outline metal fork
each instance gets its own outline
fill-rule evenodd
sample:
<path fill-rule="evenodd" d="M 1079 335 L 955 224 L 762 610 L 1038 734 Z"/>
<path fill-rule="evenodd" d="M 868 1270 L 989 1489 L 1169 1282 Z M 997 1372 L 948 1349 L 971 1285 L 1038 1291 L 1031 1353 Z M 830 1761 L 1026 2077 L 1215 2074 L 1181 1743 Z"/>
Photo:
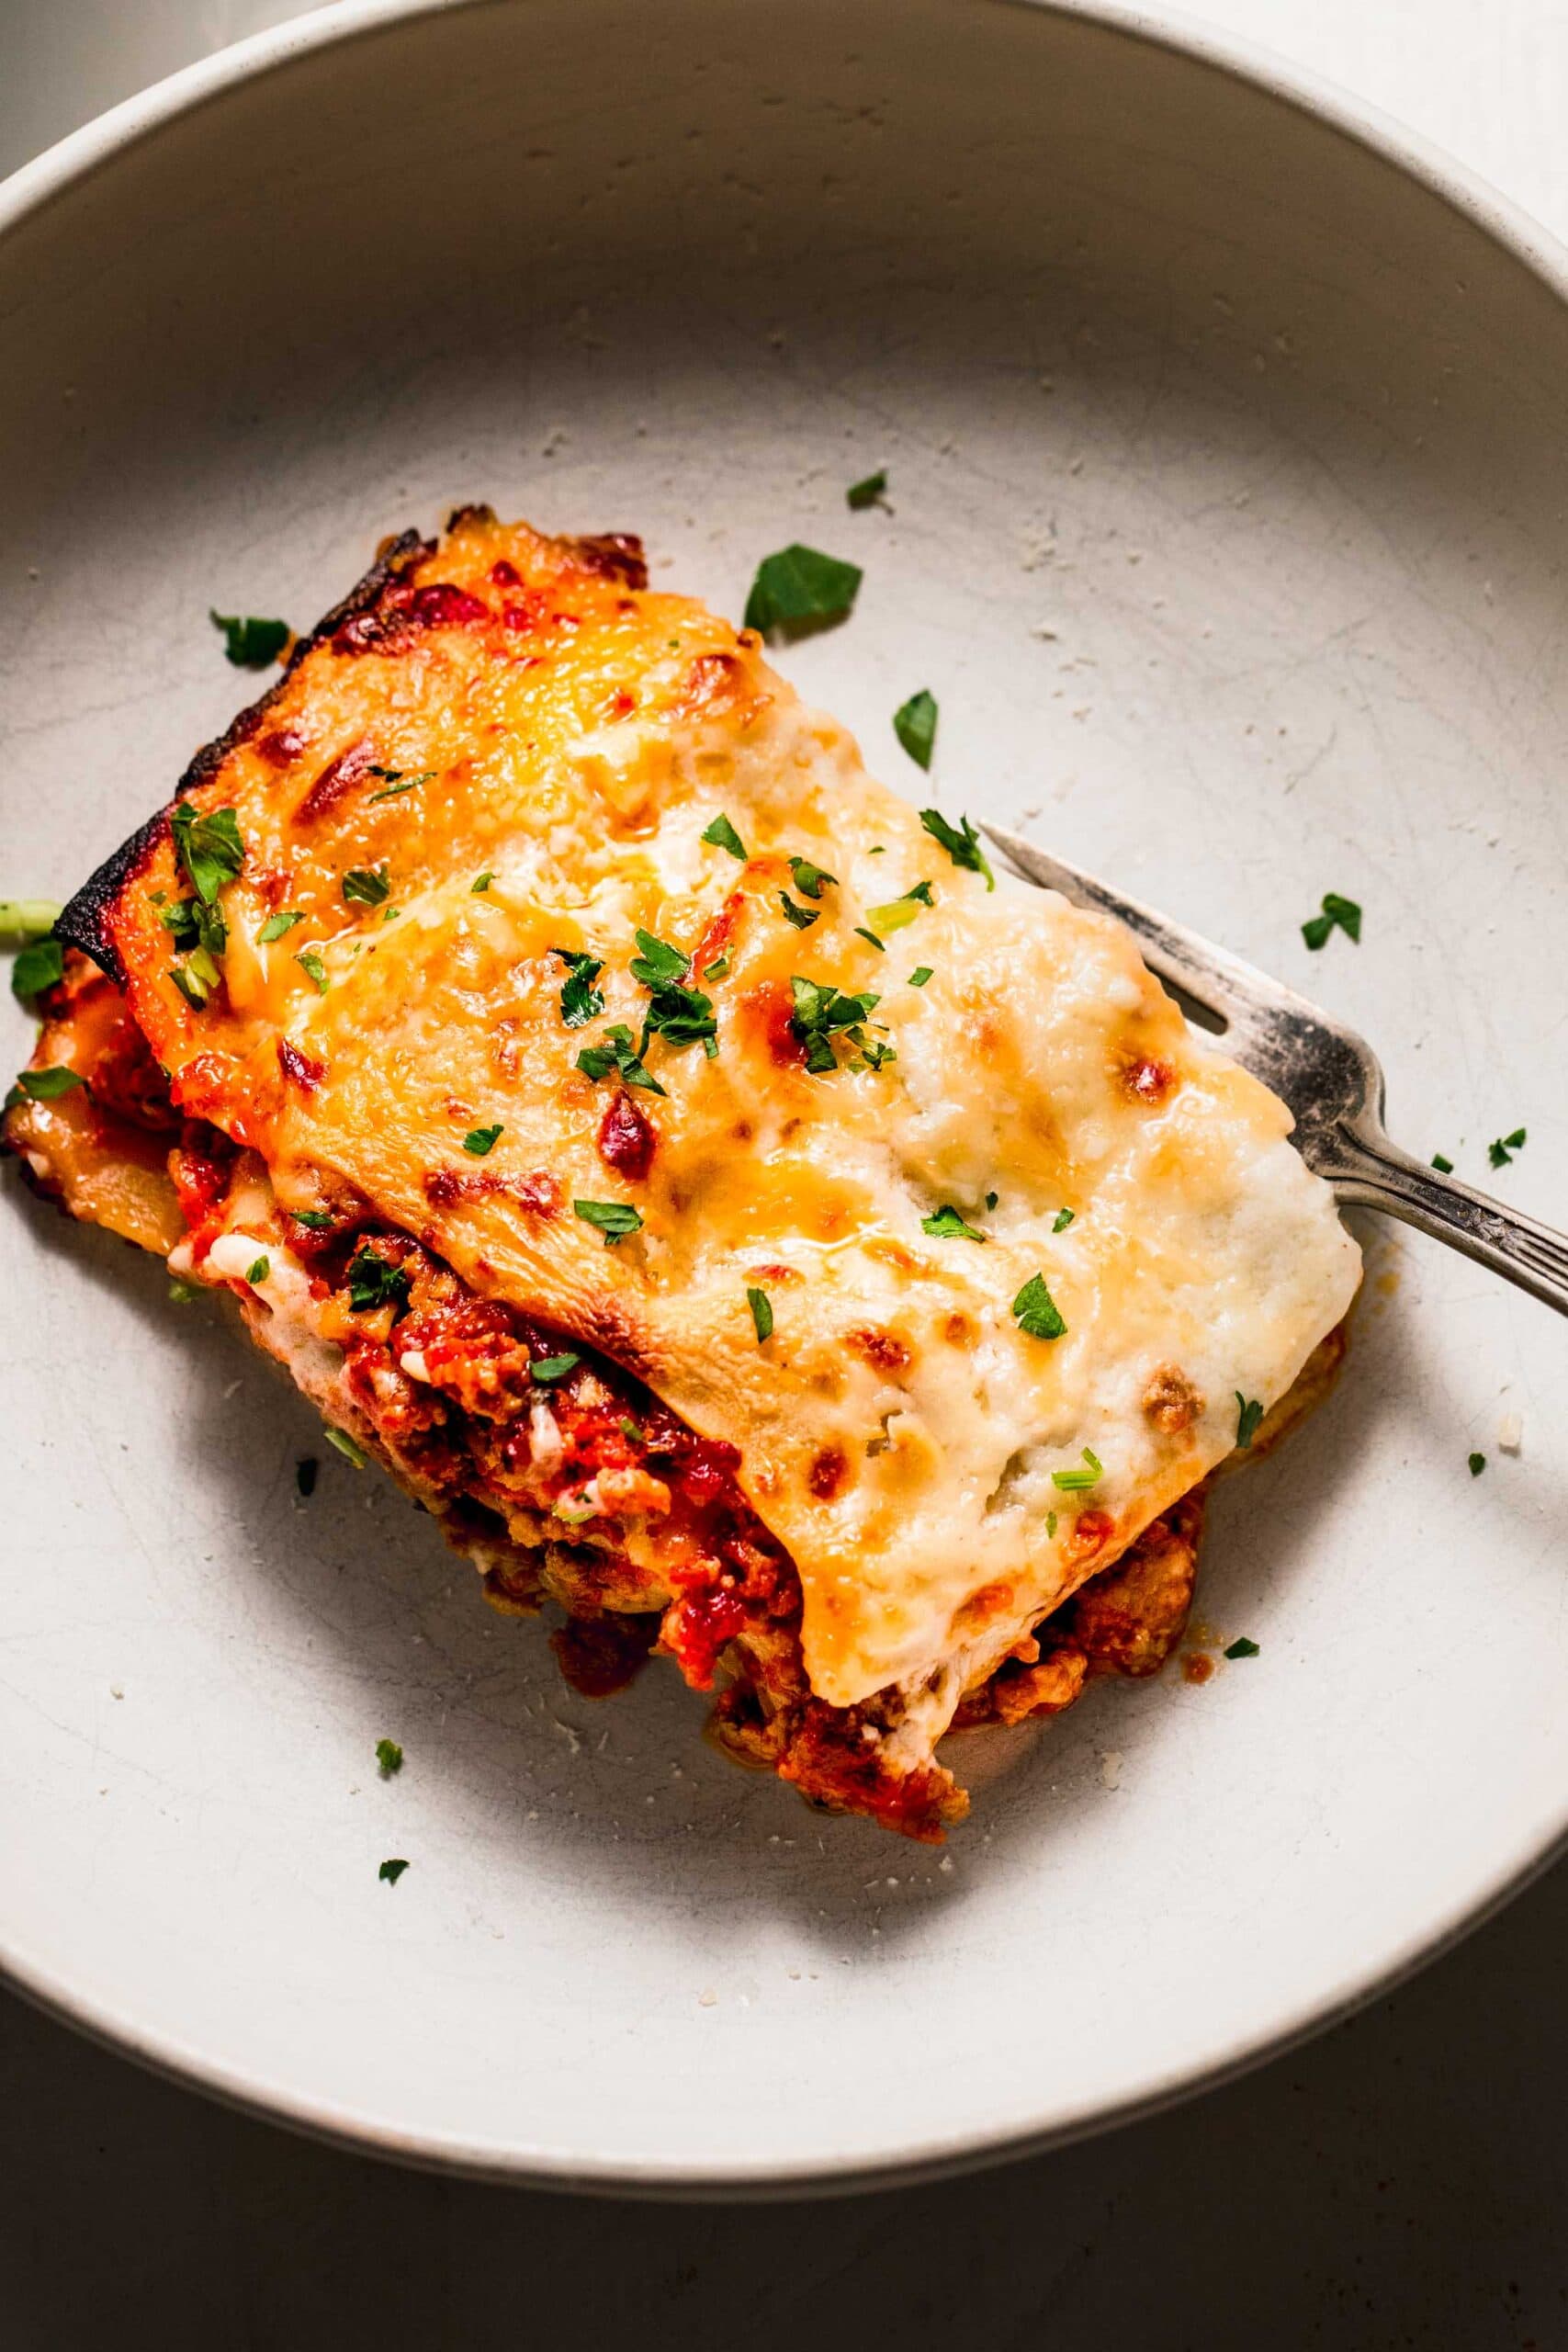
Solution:
<path fill-rule="evenodd" d="M 1132 932 L 1148 966 L 1198 1024 L 1223 1036 L 1227 1052 L 1282 1098 L 1295 1119 L 1294 1141 L 1310 1169 L 1331 1183 L 1339 1202 L 1382 1209 L 1467 1254 L 1560 1311 L 1568 1315 L 1568 1238 L 1399 1150 L 1383 1129 L 1384 1078 L 1376 1057 L 1364 1040 L 1239 958 L 1109 888 L 1007 829 L 986 824 L 981 829 L 1021 876 L 1085 908 L 1115 917 Z"/>

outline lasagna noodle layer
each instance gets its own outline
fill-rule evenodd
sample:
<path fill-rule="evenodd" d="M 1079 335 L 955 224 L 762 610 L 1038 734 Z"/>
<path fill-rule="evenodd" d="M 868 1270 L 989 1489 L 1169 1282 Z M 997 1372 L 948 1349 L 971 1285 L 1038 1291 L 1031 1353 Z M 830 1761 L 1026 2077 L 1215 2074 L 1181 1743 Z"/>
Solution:
<path fill-rule="evenodd" d="M 132 1012 L 183 1106 L 259 1155 L 284 1211 L 363 1210 L 431 1247 L 476 1296 L 509 1303 L 623 1364 L 702 1436 L 734 1446 L 745 1498 L 799 1572 L 801 1648 L 812 1692 L 842 1709 L 892 1688 L 948 1693 L 1118 1554 L 1233 1447 L 1239 1395 L 1271 1405 L 1349 1302 L 1359 1263 L 1325 1189 L 1291 1149 L 1283 1105 L 1190 1032 L 1119 927 L 1050 898 L 987 892 L 763 662 L 758 641 L 687 600 L 648 591 L 631 542 L 548 540 L 469 511 L 439 544 L 404 543 L 365 594 L 299 650 L 282 684 L 192 770 L 185 808 L 234 811 L 244 863 L 224 889 L 221 982 L 199 1006 L 182 993 L 164 913 L 188 888 L 164 814 L 74 912 L 78 933 L 122 974 Z M 633 969 L 638 929 L 681 951 L 715 1014 L 715 1054 L 652 1034 L 643 1056 L 660 1094 L 583 1073 L 578 1052 L 642 1030 L 656 988 Z M 802 1021 L 800 982 L 875 997 L 856 1046 Z M 591 958 L 603 1012 L 571 1028 L 562 1000 L 570 956 Z M 1031 1335 L 1013 1303 L 1038 1275 L 1062 1316 L 1060 1338 Z M 574 1201 L 635 1207 L 641 1227 L 611 1248 Z M 774 1328 L 761 1343 L 748 1291 L 766 1292 Z M 927 1229 L 949 1207 L 974 1234 Z M 369 874 L 385 898 L 358 897 L 347 877 Z M 465 1138 L 500 1128 L 481 1159 Z"/>

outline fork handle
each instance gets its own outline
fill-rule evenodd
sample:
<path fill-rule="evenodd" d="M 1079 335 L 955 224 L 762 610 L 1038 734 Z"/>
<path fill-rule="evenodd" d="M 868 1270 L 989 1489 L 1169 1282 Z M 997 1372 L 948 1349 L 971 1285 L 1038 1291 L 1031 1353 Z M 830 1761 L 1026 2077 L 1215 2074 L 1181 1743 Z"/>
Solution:
<path fill-rule="evenodd" d="M 1399 1150 L 1378 1127 L 1340 1125 L 1336 1133 L 1329 1164 L 1321 1167 L 1340 1202 L 1382 1209 L 1468 1255 L 1561 1312 L 1568 1315 L 1568 1238 Z"/>

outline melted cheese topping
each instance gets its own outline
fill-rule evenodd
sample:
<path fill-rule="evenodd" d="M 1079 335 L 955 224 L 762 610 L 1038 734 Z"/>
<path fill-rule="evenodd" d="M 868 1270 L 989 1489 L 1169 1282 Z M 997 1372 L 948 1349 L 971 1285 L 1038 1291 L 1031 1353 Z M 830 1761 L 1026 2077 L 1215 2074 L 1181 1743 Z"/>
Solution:
<path fill-rule="evenodd" d="M 225 893 L 225 988 L 194 1012 L 168 977 L 172 955 L 151 893 L 186 890 L 166 835 L 123 892 L 112 921 L 136 1014 L 185 1103 L 262 1153 L 283 1206 L 310 1207 L 346 1191 L 434 1247 L 477 1291 L 509 1299 L 624 1362 L 702 1432 L 739 1446 L 742 1487 L 799 1566 L 806 1669 L 818 1696 L 846 1706 L 889 1684 L 945 1690 L 957 1657 L 994 1647 L 1109 1561 L 1235 1444 L 1237 1393 L 1272 1404 L 1353 1295 L 1360 1261 L 1325 1188 L 1294 1154 L 1280 1101 L 1189 1030 L 1120 927 L 1047 896 L 997 892 L 953 865 L 910 808 L 868 778 L 848 734 L 802 705 L 747 637 L 686 600 L 635 589 L 581 548 L 469 514 L 406 575 L 415 587 L 451 582 L 483 610 L 389 633 L 378 650 L 317 644 L 295 668 L 257 729 L 191 797 L 198 809 L 236 808 L 246 862 Z M 574 1064 L 616 1022 L 638 1035 L 649 995 L 629 974 L 638 925 L 692 956 L 718 1020 L 717 1056 L 651 1040 L 646 1060 L 665 1095 L 633 1094 L 655 1137 L 651 1168 L 637 1182 L 606 1164 L 596 1139 L 617 1082 L 592 1083 Z M 840 1042 L 832 1074 L 808 1072 L 789 1025 L 792 975 L 879 995 L 868 1034 L 894 1054 L 875 1069 Z M 561 950 L 600 961 L 603 1017 L 566 1026 Z M 1067 1326 L 1056 1340 L 1025 1335 L 1011 1303 L 1039 1273 Z M 643 1228 L 613 1248 L 570 1207 L 578 1200 L 633 1203 Z M 875 948 L 874 913 L 923 883 L 933 899 Z M 386 868 L 385 904 L 344 900 L 345 872 Z M 929 1236 L 921 1221 L 951 1204 L 986 1239 Z M 836 876 L 813 902 L 791 878 L 792 854 Z M 701 836 L 722 813 L 746 845 L 744 864 Z M 1104 1466 L 1089 1490 L 1057 1487 L 1089 1449 Z M 775 1328 L 760 1345 L 747 1288 L 768 1292 Z M 1156 1411 L 1150 1385 L 1176 1372 L 1186 1408 Z M 483 1159 L 464 1151 L 467 1132 L 500 1125 Z M 302 919 L 270 944 L 262 929 L 280 909 Z M 797 930 L 780 904 L 783 891 L 817 921 Z"/>

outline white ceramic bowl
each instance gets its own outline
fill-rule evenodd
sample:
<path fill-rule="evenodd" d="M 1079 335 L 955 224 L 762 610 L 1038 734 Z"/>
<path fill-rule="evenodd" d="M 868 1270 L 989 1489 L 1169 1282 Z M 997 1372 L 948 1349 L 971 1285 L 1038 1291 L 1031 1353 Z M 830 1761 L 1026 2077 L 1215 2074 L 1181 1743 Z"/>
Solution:
<path fill-rule="evenodd" d="M 512 5 L 331 11 L 175 79 L 24 171 L 0 199 L 5 888 L 63 895 L 145 813 L 241 697 L 207 608 L 313 616 L 357 573 L 379 533 L 477 496 L 554 527 L 639 529 L 660 577 L 737 611 L 757 557 L 799 536 L 865 564 L 853 621 L 787 657 L 805 690 L 859 726 L 877 768 L 910 786 L 887 716 L 918 685 L 941 696 L 940 779 L 956 804 L 1012 819 L 1352 1015 L 1384 1052 L 1395 1132 L 1477 1172 L 1489 1137 L 1527 1124 L 1528 1149 L 1497 1181 L 1524 1207 L 1562 1214 L 1562 1117 L 1567 316 L 1560 260 L 1456 175 L 1325 96 L 1122 10 L 926 0 L 513 0 Z M 0 1724 L 0 1939 L 17 1984 L 124 2048 L 278 2116 L 390 2153 L 538 2181 L 734 2191 L 879 2178 L 1037 2143 L 1175 2097 L 1335 2015 L 1459 1931 L 1542 1860 L 1564 1826 L 1563 1329 L 1549 1313 L 1435 1249 L 1375 1230 L 1353 1363 L 1335 1399 L 1286 1452 L 1223 1492 L 1199 1613 L 1262 1649 L 1207 1684 L 1102 1688 L 1054 1728 L 967 1760 L 978 1800 L 946 1859 L 808 1812 L 696 1743 L 698 1707 L 666 1673 L 600 1709 L 562 1688 L 538 1632 L 493 1618 L 470 1576 L 389 1488 L 327 1455 L 315 1499 L 295 1504 L 293 1461 L 321 1446 L 310 1415 L 212 1311 L 170 1307 L 159 1268 L 6 1187 L 0 1219 L 6 1351 Z M 1328 888 L 1364 903 L 1365 937 L 1309 958 L 1298 926 Z M 847 513 L 843 485 L 884 464 L 894 512 Z M 376 1778 L 381 1735 L 406 1747 L 400 1779 Z M 1517 1459 L 1494 1442 L 1507 1409 L 1525 1424 Z"/>

